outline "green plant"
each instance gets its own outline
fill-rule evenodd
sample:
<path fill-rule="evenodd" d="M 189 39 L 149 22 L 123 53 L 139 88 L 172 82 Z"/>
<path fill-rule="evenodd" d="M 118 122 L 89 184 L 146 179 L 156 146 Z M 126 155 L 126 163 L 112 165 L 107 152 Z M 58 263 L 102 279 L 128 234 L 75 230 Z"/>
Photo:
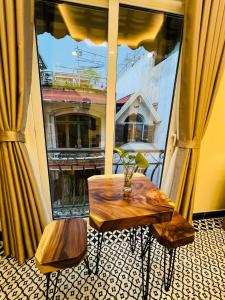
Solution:
<path fill-rule="evenodd" d="M 146 169 L 149 165 L 149 163 L 143 155 L 139 152 L 138 152 L 135 154 L 131 154 L 131 152 L 123 149 L 121 148 L 115 148 L 115 150 L 118 154 L 119 153 L 121 161 L 124 167 L 131 165 L 134 167 L 134 172 L 136 172 L 138 168 Z"/>

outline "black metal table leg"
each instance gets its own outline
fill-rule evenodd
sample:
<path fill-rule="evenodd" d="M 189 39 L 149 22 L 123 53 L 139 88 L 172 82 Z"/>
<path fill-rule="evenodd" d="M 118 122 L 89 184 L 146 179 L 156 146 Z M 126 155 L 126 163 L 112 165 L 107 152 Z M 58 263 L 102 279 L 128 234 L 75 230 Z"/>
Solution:
<path fill-rule="evenodd" d="M 149 281 L 150 265 L 150 260 L 151 244 L 151 240 L 149 240 L 148 243 L 148 251 L 147 249 L 148 253 L 147 263 L 146 278 L 146 284 L 144 298 L 145 299 L 147 300 L 148 295 Z M 149 230 L 150 232 L 150 227 Z"/>
<path fill-rule="evenodd" d="M 84 260 L 86 266 L 88 270 L 88 274 L 90 275 L 92 273 L 90 268 L 89 261 L 88 257 L 87 256 Z"/>
<path fill-rule="evenodd" d="M 86 266 L 88 270 L 88 275 L 91 275 L 92 271 L 90 267 L 89 260 L 89 254 L 86 255 L 88 256 L 84 258 L 84 261 Z M 88 248 L 89 250 L 89 239 L 87 236 L 87 253 L 89 253 Z"/>
<path fill-rule="evenodd" d="M 96 265 L 96 269 L 95 273 L 96 275 L 98 274 L 99 266 L 100 257 L 102 245 L 103 239 L 104 234 L 99 232 L 98 233 L 98 239 L 97 252 Z"/>
<path fill-rule="evenodd" d="M 136 245 L 137 238 L 136 237 L 136 228 L 132 228 L 129 230 L 130 240 L 130 244 L 131 252 L 134 253 Z"/>
<path fill-rule="evenodd" d="M 51 273 L 46 273 L 47 286 L 46 287 L 46 300 L 50 299 L 48 297 L 48 296 L 50 281 L 50 279 Z"/>
<path fill-rule="evenodd" d="M 165 246 L 164 249 L 164 286 L 166 291 L 169 291 L 169 289 L 171 285 L 173 277 L 174 270 L 174 266 L 176 253 L 176 249 L 170 249 L 168 250 L 169 254 L 169 262 L 168 269 L 168 273 L 166 276 L 167 270 L 167 250 Z"/>
<path fill-rule="evenodd" d="M 60 272 L 58 269 L 56 279 L 54 287 L 54 290 L 52 298 L 53 300 L 56 292 L 56 290 L 58 281 L 58 277 L 59 277 Z"/>
<path fill-rule="evenodd" d="M 46 273 L 47 284 L 46 291 L 46 300 L 50 299 L 49 298 L 48 296 L 50 295 L 48 295 L 49 291 L 50 281 L 51 275 L 51 271 L 50 273 Z M 51 299 L 54 300 L 54 298 L 56 291 L 58 279 L 60 272 L 60 270 L 57 271 L 56 281 L 54 286 L 54 290 L 53 295 Z"/>
<path fill-rule="evenodd" d="M 148 297 L 149 282 L 150 264 L 151 245 L 153 239 L 151 231 L 151 226 L 149 226 L 148 231 L 148 236 L 146 241 L 144 245 L 143 242 L 143 229 L 141 226 L 141 252 L 142 270 L 142 276 L 143 294 L 143 299 L 146 300 Z M 144 264 L 145 254 L 149 254 L 147 256 L 147 264 L 146 277 L 146 281 L 145 279 Z"/>
<path fill-rule="evenodd" d="M 143 251 L 143 245 L 144 247 L 143 242 L 143 229 L 141 225 L 141 266 L 142 280 L 142 284 L 143 296 L 145 292 L 145 285 L 144 281 L 145 283 L 144 276 L 144 256 L 142 255 Z"/>
<path fill-rule="evenodd" d="M 143 255 L 144 257 L 147 252 L 149 243 L 151 243 L 153 239 L 150 229 L 148 232 L 148 235 L 143 247 L 141 253 L 142 257 Z"/>

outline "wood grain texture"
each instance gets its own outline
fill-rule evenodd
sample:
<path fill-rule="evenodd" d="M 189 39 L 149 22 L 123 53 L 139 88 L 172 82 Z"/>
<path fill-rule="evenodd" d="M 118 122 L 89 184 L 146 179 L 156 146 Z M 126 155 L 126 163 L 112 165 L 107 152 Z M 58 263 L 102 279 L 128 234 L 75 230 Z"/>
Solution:
<path fill-rule="evenodd" d="M 123 175 L 97 176 L 92 177 L 88 180 L 89 194 L 90 218 L 90 225 L 94 228 L 101 232 L 125 229 L 142 225 L 148 225 L 168 221 L 172 218 L 173 208 L 168 202 L 167 196 L 160 191 L 147 177 L 141 174 L 135 175 L 132 180 L 132 193 L 123 194 L 123 187 L 124 179 Z"/>
<path fill-rule="evenodd" d="M 175 211 L 171 220 L 172 221 L 159 224 L 155 224 L 152 226 L 152 230 L 153 234 L 159 243 L 165 246 L 169 249 L 175 248 L 186 245 L 193 242 L 194 240 L 195 231 L 194 227 L 187 222 L 182 216 Z"/>
<path fill-rule="evenodd" d="M 47 225 L 43 233 L 42 237 L 35 255 L 36 260 L 40 265 L 51 266 L 59 269 L 73 266 L 80 262 L 86 254 L 87 250 L 87 223 L 82 219 L 65 219 L 63 220 L 58 220 L 54 221 Z"/>
<path fill-rule="evenodd" d="M 46 264 L 40 264 L 35 258 L 36 265 L 39 270 L 43 273 L 47 273 L 54 272 L 60 270 L 66 269 L 67 268 L 71 268 L 77 266 L 83 259 L 85 255 L 83 256 L 78 259 L 78 258 L 70 260 L 65 260 L 65 261 Z"/>

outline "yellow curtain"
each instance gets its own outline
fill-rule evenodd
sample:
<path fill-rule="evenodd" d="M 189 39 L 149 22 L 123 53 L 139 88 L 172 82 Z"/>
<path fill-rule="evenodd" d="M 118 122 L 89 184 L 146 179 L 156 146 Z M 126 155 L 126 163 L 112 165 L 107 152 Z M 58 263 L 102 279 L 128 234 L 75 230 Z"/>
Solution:
<path fill-rule="evenodd" d="M 224 48 L 225 36 L 225 0 L 190 0 L 185 2 L 185 16 L 183 45 L 181 67 L 181 78 L 178 129 L 178 139 L 177 144 L 174 174 L 170 193 L 170 197 L 176 201 L 176 207 L 179 212 L 191 222 L 192 220 L 196 173 L 198 164 L 201 141 L 205 132 L 210 116 L 221 76 L 225 66 L 225 52 Z"/>
<path fill-rule="evenodd" d="M 33 20 L 34 4 L 32 0 L 0 0 L 0 216 L 2 228 L 3 240 L 5 255 L 15 257 L 21 263 L 27 258 L 32 257 L 36 249 L 44 227 L 45 223 L 44 217 L 39 196 L 29 161 L 25 145 L 24 129 L 25 129 L 28 104 L 30 92 L 32 60 L 33 28 Z"/>

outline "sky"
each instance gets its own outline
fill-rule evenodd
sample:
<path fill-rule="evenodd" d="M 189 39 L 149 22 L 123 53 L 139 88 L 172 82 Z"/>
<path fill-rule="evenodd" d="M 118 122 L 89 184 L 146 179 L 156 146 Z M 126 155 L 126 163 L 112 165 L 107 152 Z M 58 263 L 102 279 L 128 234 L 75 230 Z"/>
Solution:
<path fill-rule="evenodd" d="M 38 51 L 42 57 L 49 70 L 57 69 L 59 71 L 72 72 L 74 68 L 78 68 L 78 65 L 76 51 L 77 47 L 85 51 L 91 52 L 92 54 L 85 52 L 80 51 L 80 59 L 89 61 L 80 63 L 80 65 L 95 69 L 101 77 L 106 78 L 107 76 L 107 43 L 105 42 L 101 45 L 96 45 L 89 40 L 78 42 L 73 39 L 68 35 L 61 39 L 57 39 L 49 33 L 45 33 L 37 36 L 38 47 Z M 124 45 L 118 47 L 118 71 L 121 68 L 125 61 L 126 56 L 133 56 L 138 50 L 133 50 L 128 47 Z M 97 64 L 103 67 L 95 68 Z"/>

